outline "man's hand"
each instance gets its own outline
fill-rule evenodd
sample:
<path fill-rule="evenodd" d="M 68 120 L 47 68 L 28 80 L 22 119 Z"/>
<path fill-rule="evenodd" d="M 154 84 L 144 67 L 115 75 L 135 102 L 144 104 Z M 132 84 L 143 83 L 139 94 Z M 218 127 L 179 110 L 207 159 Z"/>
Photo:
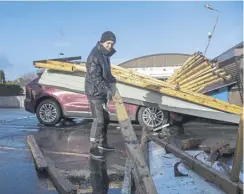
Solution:
<path fill-rule="evenodd" d="M 112 92 L 109 88 L 109 90 L 107 90 L 107 101 L 110 102 L 108 101 L 112 100 Z"/>
<path fill-rule="evenodd" d="M 115 77 L 113 76 L 112 75 L 110 82 L 112 83 L 116 83 L 117 81 Z"/>

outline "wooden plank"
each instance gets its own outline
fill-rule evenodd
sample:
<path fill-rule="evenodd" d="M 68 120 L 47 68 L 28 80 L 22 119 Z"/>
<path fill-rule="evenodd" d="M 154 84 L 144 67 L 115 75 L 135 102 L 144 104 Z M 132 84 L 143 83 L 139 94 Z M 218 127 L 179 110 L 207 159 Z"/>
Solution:
<path fill-rule="evenodd" d="M 82 57 L 80 56 L 74 56 L 76 57 L 71 57 L 57 58 L 50 59 L 42 60 L 33 61 L 33 65 L 35 65 L 36 62 L 39 62 L 44 63 L 48 61 L 48 60 L 57 61 L 67 62 L 75 60 L 81 60 Z"/>
<path fill-rule="evenodd" d="M 204 86 L 210 82 L 215 81 L 213 80 L 219 79 L 219 77 L 215 75 L 211 75 L 213 76 L 210 76 L 207 78 L 197 82 L 196 81 L 193 85 L 193 83 L 185 87 L 184 88 L 184 89 L 189 90 L 193 89 L 191 88 L 201 87 L 199 86 Z M 227 75 L 226 78 L 226 79 L 230 79 L 231 77 L 231 75 Z M 223 81 L 222 77 L 221 80 Z"/>
<path fill-rule="evenodd" d="M 180 82 L 180 84 L 182 88 L 186 88 L 191 85 L 195 84 L 201 81 L 213 76 L 213 72 L 215 72 L 211 70 L 209 73 L 196 77 L 193 78 L 195 79 L 188 80 L 185 84 L 181 84 Z M 225 72 L 221 72 L 222 74 L 226 74 Z M 220 71 L 222 70 L 218 70 L 216 71 Z M 194 75 L 197 74 L 196 72 Z"/>
<path fill-rule="evenodd" d="M 210 78 L 206 79 L 205 79 L 202 81 L 201 81 L 198 83 L 193 84 L 188 86 L 189 87 L 184 87 L 184 89 L 188 90 L 192 90 L 193 92 L 194 88 L 199 87 L 204 87 L 202 86 L 206 87 L 206 86 L 210 84 L 208 83 L 213 83 L 211 82 L 217 83 L 216 80 L 218 80 L 218 82 L 224 81 L 223 79 L 218 77 L 219 76 L 211 76 Z M 230 80 L 231 79 L 231 75 L 227 75 L 226 78 L 226 80 Z"/>
<path fill-rule="evenodd" d="M 209 63 L 205 61 L 205 62 L 202 63 L 195 67 L 194 68 L 185 70 L 183 74 L 178 76 L 172 83 L 176 83 L 182 81 L 192 75 L 193 75 L 198 72 L 204 69 L 205 69 L 206 72 L 208 68 L 209 65 L 210 67 L 210 64 Z"/>
<path fill-rule="evenodd" d="M 239 178 L 241 167 L 243 160 L 243 113 L 242 113 L 238 130 L 237 138 L 236 143 L 236 147 L 234 157 L 232 169 L 231 174 L 231 180 L 236 182 L 239 181 Z"/>
<path fill-rule="evenodd" d="M 37 166 L 38 170 L 46 170 L 50 176 L 57 190 L 62 194 L 76 194 L 77 192 L 77 190 L 74 185 L 71 184 L 67 178 L 65 178 L 65 175 L 60 172 L 54 165 L 52 161 L 49 157 L 43 155 L 38 145 L 37 144 L 33 135 L 29 135 L 28 137 L 27 135 L 27 142 L 30 147 L 34 160 Z"/>
<path fill-rule="evenodd" d="M 149 133 L 149 130 L 145 127 L 143 127 L 142 132 L 141 142 L 140 146 L 143 153 L 144 153 L 144 156 L 147 166 L 149 162 L 148 153 L 148 139 L 147 137 Z"/>
<path fill-rule="evenodd" d="M 185 79 L 179 82 L 179 84 L 183 86 L 184 85 L 191 81 L 192 81 L 200 77 L 205 76 L 205 75 L 210 73 L 214 71 L 216 71 L 216 67 L 212 68 L 210 66 L 205 69 L 198 72 L 193 75 L 192 75 Z"/>
<path fill-rule="evenodd" d="M 219 78 L 220 76 L 223 80 L 227 81 L 232 78 L 232 76 L 229 78 L 224 76 L 225 74 L 223 76 L 223 73 L 215 72 L 212 73 L 216 74 Z"/>
<path fill-rule="evenodd" d="M 60 194 L 76 194 L 77 192 L 77 188 L 72 184 L 70 182 L 61 171 L 57 168 L 55 166 L 53 163 L 53 162 L 49 157 L 45 156 L 45 158 L 48 164 L 48 168 L 46 169 L 51 178 L 52 181 L 55 187 Z"/>
<path fill-rule="evenodd" d="M 134 192 L 132 193 L 139 194 L 146 194 L 145 189 L 144 183 L 143 185 L 140 180 L 141 179 L 137 170 L 135 162 L 132 160 L 130 160 L 132 171 L 132 176 L 133 174 L 132 178 L 133 182 L 132 182 L 134 187 L 132 191 Z"/>
<path fill-rule="evenodd" d="M 170 152 L 181 159 L 184 164 L 189 168 L 193 170 L 208 181 L 214 184 L 228 194 L 239 194 L 239 185 L 236 183 L 230 180 L 230 178 L 224 174 L 214 169 L 208 167 L 203 163 L 195 158 L 184 152 L 168 142 L 165 141 L 151 135 L 149 135 L 148 138 L 158 144 L 164 147 L 169 152 Z"/>
<path fill-rule="evenodd" d="M 169 83 L 173 83 L 171 82 L 175 81 L 175 79 L 183 73 L 184 73 L 186 69 L 188 69 L 194 64 L 197 62 L 202 60 L 203 58 L 203 56 L 198 53 L 196 53 L 194 54 L 188 58 L 186 62 L 184 62 L 184 65 L 183 63 L 182 68 L 179 68 L 173 75 L 169 77 L 167 81 Z"/>
<path fill-rule="evenodd" d="M 37 169 L 41 171 L 47 168 L 47 164 L 45 159 L 38 145 L 37 144 L 35 139 L 33 135 L 28 135 L 27 138 L 27 142 L 29 146 L 34 159 L 35 163 L 37 167 Z"/>
<path fill-rule="evenodd" d="M 125 169 L 124 178 L 123 185 L 122 189 L 121 194 L 132 194 L 132 169 L 130 161 L 130 159 L 127 159 L 125 165 Z"/>
<path fill-rule="evenodd" d="M 135 182 L 139 183 L 139 185 L 143 187 L 142 193 L 145 193 L 156 194 L 157 192 L 148 167 L 145 161 L 145 159 L 143 153 L 141 149 L 134 130 L 132 125 L 121 97 L 115 85 L 114 84 L 113 93 L 113 100 L 115 103 L 116 113 L 120 126 L 122 134 L 124 139 L 125 145 L 128 155 L 131 160 Z"/>

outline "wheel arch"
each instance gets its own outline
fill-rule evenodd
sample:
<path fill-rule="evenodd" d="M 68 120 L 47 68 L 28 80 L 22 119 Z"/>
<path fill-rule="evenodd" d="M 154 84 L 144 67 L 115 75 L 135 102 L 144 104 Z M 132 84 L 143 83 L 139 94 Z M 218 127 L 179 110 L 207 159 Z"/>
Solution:
<path fill-rule="evenodd" d="M 144 106 L 139 105 L 136 111 L 136 115 L 135 118 L 136 122 L 138 122 L 138 118 L 140 109 L 144 107 Z"/>

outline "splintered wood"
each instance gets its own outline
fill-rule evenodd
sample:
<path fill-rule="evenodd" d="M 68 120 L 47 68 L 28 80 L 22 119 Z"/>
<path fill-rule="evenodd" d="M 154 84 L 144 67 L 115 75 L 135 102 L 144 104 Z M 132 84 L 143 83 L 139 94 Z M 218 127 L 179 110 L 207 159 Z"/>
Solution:
<path fill-rule="evenodd" d="M 213 85 L 211 84 L 221 83 L 221 82 L 230 80 L 232 77 L 231 75 L 227 73 L 224 69 L 218 68 L 216 64 L 209 62 L 203 55 L 199 53 L 194 53 L 182 66 L 182 67 L 177 70 L 166 82 L 172 84 L 177 84 L 180 88 L 195 92 L 199 92 L 201 91 L 208 86 Z"/>
<path fill-rule="evenodd" d="M 181 149 L 184 149 L 182 150 L 186 149 L 197 148 L 202 142 L 205 138 L 191 138 L 189 139 L 181 140 Z"/>

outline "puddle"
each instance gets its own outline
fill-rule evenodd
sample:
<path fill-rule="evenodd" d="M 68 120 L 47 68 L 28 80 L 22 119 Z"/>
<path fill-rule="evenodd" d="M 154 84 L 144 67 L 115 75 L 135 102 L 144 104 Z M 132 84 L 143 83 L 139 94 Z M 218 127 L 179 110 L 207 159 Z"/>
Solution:
<path fill-rule="evenodd" d="M 122 189 L 120 188 L 112 188 L 108 190 L 108 194 L 121 194 Z"/>
<path fill-rule="evenodd" d="M 14 139 L 1 139 L 0 142 L 0 146 L 12 147 L 17 148 L 22 148 L 26 147 L 26 143 L 24 139 L 18 140 L 20 139 L 16 139 L 12 138 Z"/>

